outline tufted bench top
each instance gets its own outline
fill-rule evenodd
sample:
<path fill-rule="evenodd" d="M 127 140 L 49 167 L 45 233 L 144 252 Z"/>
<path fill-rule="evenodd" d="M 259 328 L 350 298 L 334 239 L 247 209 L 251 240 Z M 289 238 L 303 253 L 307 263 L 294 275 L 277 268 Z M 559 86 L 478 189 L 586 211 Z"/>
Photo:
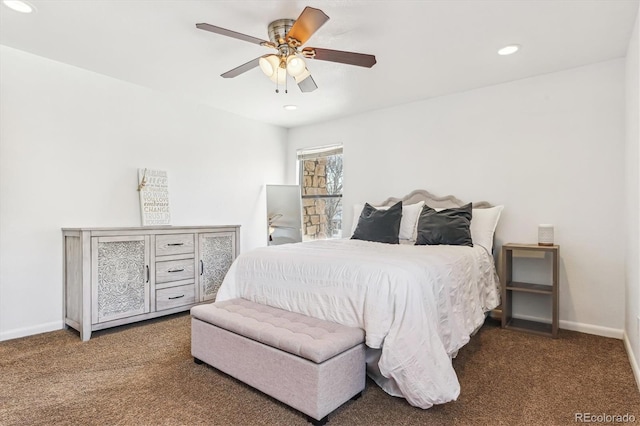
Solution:
<path fill-rule="evenodd" d="M 320 363 L 357 345 L 364 341 L 364 331 L 359 328 L 351 327 L 287 311 L 238 298 L 214 303 L 194 306 L 191 310 L 191 315 L 195 318 L 267 345 L 312 361 L 316 363 Z"/>

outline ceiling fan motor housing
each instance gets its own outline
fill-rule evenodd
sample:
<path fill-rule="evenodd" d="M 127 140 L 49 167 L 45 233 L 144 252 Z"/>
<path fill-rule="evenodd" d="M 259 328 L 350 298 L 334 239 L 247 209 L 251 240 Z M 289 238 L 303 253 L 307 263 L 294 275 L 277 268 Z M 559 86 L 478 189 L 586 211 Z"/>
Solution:
<path fill-rule="evenodd" d="M 279 19 L 274 21 L 269 24 L 268 29 L 269 39 L 278 46 L 285 44 L 287 44 L 286 36 L 295 23 L 295 19 Z"/>

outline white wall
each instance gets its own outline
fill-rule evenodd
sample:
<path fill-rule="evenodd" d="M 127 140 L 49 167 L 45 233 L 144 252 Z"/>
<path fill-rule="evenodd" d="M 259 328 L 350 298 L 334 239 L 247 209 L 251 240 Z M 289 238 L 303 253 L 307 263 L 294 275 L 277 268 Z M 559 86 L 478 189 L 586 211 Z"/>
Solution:
<path fill-rule="evenodd" d="M 367 113 L 321 124 L 292 129 L 289 133 L 288 181 L 295 181 L 295 152 L 298 148 L 343 142 L 344 146 L 344 193 L 345 219 L 342 229 L 350 229 L 353 203 L 366 201 L 379 202 L 389 196 L 401 196 L 418 187 L 440 195 L 453 194 L 466 201 L 485 200 L 506 206 L 497 233 L 497 242 L 536 242 L 538 223 L 555 224 L 556 241 L 561 247 L 560 313 L 561 327 L 620 337 L 624 326 L 624 228 L 622 205 L 624 198 L 624 59 L 619 59 L 574 69 Z M 546 316 L 548 311 L 538 311 L 540 303 L 523 301 L 514 307 L 523 316 Z"/>
<path fill-rule="evenodd" d="M 266 244 L 266 212 L 264 188 L 265 183 L 283 183 L 285 175 L 286 129 L 262 124 L 204 106 L 189 103 L 137 86 L 0 45 L 1 64 L 0 77 L 0 340 L 60 328 L 62 324 L 62 282 L 61 227 L 136 226 L 141 225 L 137 186 L 137 168 L 168 170 L 173 225 L 241 225 L 241 251 Z"/>
<path fill-rule="evenodd" d="M 636 18 L 635 25 L 628 49 L 626 60 L 626 166 L 627 233 L 626 244 L 627 249 L 626 258 L 626 311 L 625 331 L 627 348 L 637 381 L 640 388 L 640 243 L 640 107 L 640 86 L 639 81 L 640 69 L 639 65 L 640 47 L 640 37 L 639 33 L 640 13 Z"/>

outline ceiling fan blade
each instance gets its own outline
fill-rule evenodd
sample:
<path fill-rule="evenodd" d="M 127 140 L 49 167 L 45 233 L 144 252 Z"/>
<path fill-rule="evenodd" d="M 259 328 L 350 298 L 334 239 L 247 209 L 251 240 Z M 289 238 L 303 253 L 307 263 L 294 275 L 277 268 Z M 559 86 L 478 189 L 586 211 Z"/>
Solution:
<path fill-rule="evenodd" d="M 302 50 L 302 53 L 305 58 L 328 61 L 371 68 L 377 62 L 374 55 L 350 52 L 319 48 L 307 47 Z"/>
<path fill-rule="evenodd" d="M 220 75 L 224 78 L 233 78 L 237 76 L 258 66 L 259 64 L 259 60 L 263 57 L 259 57 L 252 60 Z M 263 55 L 266 56 L 268 55 Z"/>
<path fill-rule="evenodd" d="M 197 23 L 196 27 L 203 30 L 234 38 L 256 44 L 261 45 L 272 46 L 272 43 L 261 39 L 237 32 L 205 23 Z"/>
<path fill-rule="evenodd" d="M 311 92 L 317 89 L 318 87 L 315 82 L 311 75 L 308 75 L 307 77 L 301 80 L 300 81 L 296 80 L 298 86 L 303 93 Z"/>
<path fill-rule="evenodd" d="M 293 38 L 300 42 L 300 45 L 304 44 L 321 26 L 329 20 L 329 18 L 322 10 L 309 7 L 305 7 L 305 8 L 292 26 L 287 35 L 287 39 Z"/>

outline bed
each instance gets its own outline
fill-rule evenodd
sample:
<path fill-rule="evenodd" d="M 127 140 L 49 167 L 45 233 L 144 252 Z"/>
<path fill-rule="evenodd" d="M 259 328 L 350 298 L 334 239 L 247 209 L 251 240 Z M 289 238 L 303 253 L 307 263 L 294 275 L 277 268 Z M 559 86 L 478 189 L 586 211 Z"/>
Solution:
<path fill-rule="evenodd" d="M 391 395 L 405 398 L 410 404 L 424 409 L 457 399 L 460 388 L 451 360 L 483 323 L 486 313 L 499 305 L 499 283 L 492 254 L 493 235 L 502 207 L 483 202 L 473 204 L 470 231 L 474 245 L 414 245 L 415 238 L 421 238 L 420 227 L 424 225 L 424 204 L 443 214 L 464 208 L 465 203 L 452 196 L 438 197 L 419 189 L 402 198 L 390 198 L 374 208 L 376 214 L 385 214 L 382 210 L 397 210 L 398 202 L 402 203 L 402 223 L 399 228 L 399 245 L 350 238 L 306 242 L 261 248 L 240 255 L 232 265 L 217 295 L 217 300 L 225 300 L 237 297 L 314 317 L 364 329 L 366 334 L 367 356 L 367 373 L 381 388 Z"/>

